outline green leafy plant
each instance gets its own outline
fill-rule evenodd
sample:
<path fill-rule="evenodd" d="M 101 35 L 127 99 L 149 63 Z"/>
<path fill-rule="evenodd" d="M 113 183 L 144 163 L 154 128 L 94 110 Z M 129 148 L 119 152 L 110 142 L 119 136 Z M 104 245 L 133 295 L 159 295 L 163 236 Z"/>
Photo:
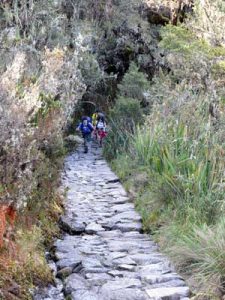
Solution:
<path fill-rule="evenodd" d="M 40 93 L 39 98 L 40 103 L 41 101 L 41 106 L 32 118 L 31 121 L 30 121 L 33 126 L 37 126 L 40 121 L 41 120 L 46 118 L 51 111 L 55 110 L 59 110 L 61 107 L 61 102 L 51 95 L 50 94 Z"/>

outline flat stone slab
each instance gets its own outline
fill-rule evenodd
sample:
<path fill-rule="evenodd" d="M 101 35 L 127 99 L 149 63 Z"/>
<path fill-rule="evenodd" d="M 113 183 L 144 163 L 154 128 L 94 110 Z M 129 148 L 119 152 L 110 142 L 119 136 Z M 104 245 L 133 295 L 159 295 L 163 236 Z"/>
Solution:
<path fill-rule="evenodd" d="M 85 290 L 81 289 L 83 290 L 78 290 L 74 292 L 72 292 L 71 296 L 70 294 L 70 299 L 73 300 L 100 300 L 98 295 L 97 294 L 97 293 L 91 291 Z"/>
<path fill-rule="evenodd" d="M 142 227 L 141 223 L 118 223 L 111 228 L 114 229 L 118 229 L 122 231 L 123 232 L 135 231 L 135 230 L 139 232 L 141 232 L 142 228 Z"/>
<path fill-rule="evenodd" d="M 149 299 L 146 293 L 142 291 L 138 288 L 122 288 L 124 289 L 110 290 L 111 289 L 105 290 L 101 290 L 100 292 L 100 296 L 98 300 L 147 300 Z"/>
<path fill-rule="evenodd" d="M 82 222 L 74 221 L 69 218 L 70 217 L 62 216 L 60 220 L 60 226 L 64 231 L 69 233 L 70 234 L 75 234 L 84 232 L 86 225 Z"/>
<path fill-rule="evenodd" d="M 168 287 L 164 288 L 148 289 L 146 291 L 151 300 L 179 300 L 184 297 L 188 297 L 189 295 L 189 288 L 187 287 Z"/>
<path fill-rule="evenodd" d="M 81 276 L 77 274 L 71 274 L 65 281 L 65 291 L 66 295 L 70 294 L 74 291 L 80 290 L 84 290 L 88 289 L 88 282 Z"/>
<path fill-rule="evenodd" d="M 100 231 L 105 231 L 105 230 L 101 225 L 94 222 L 89 224 L 88 224 L 85 230 L 86 233 L 89 234 L 95 234 L 99 232 Z"/>
<path fill-rule="evenodd" d="M 141 281 L 137 279 L 127 278 L 122 278 L 122 279 L 110 281 L 102 286 L 102 290 L 109 290 L 111 291 L 124 289 L 129 288 L 141 287 L 142 286 Z"/>

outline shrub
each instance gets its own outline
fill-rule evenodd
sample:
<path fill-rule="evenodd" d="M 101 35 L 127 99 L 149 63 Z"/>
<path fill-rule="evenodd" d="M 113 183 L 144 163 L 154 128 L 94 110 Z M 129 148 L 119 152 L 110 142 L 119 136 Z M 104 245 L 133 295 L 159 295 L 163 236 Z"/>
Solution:
<path fill-rule="evenodd" d="M 174 261 L 178 268 L 187 274 L 191 275 L 193 279 L 202 283 L 206 295 L 216 291 L 216 289 L 224 292 L 225 264 L 225 253 L 224 255 L 225 239 L 224 233 L 225 231 L 225 222 L 224 218 L 220 218 L 215 225 L 209 226 L 203 223 L 199 226 L 195 225 L 188 230 L 182 231 L 182 225 L 177 224 L 175 233 L 173 230 L 173 235 L 176 234 L 176 242 L 172 245 L 174 239 L 170 233 L 172 241 L 168 250 L 174 259 Z"/>
<path fill-rule="evenodd" d="M 142 112 L 139 101 L 134 99 L 130 98 L 119 97 L 116 102 L 114 108 L 110 110 L 109 115 L 109 122 L 110 130 L 106 140 L 104 151 L 107 158 L 110 159 L 114 158 L 118 153 L 122 153 L 123 151 L 127 151 L 129 142 L 129 138 L 132 133 L 134 133 L 135 128 L 136 124 L 143 122 Z"/>
<path fill-rule="evenodd" d="M 141 102 L 145 99 L 144 93 L 148 91 L 149 89 L 149 83 L 145 74 L 139 71 L 138 66 L 133 62 L 131 62 L 130 66 L 127 72 L 124 76 L 122 82 L 118 85 L 119 91 L 119 95 L 124 97 L 131 98 L 138 100 Z"/>
<path fill-rule="evenodd" d="M 142 103 L 144 98 L 144 94 L 149 86 L 148 82 L 144 74 L 138 71 L 138 67 L 132 62 L 119 87 L 119 89 L 114 107 L 109 111 L 109 123 L 110 131 L 108 135 L 106 140 L 106 144 L 104 150 L 105 154 L 108 159 L 113 159 L 118 154 L 128 150 L 129 139 L 130 135 L 134 133 L 137 124 L 142 124 L 144 120 L 143 116 L 143 112 Z"/>

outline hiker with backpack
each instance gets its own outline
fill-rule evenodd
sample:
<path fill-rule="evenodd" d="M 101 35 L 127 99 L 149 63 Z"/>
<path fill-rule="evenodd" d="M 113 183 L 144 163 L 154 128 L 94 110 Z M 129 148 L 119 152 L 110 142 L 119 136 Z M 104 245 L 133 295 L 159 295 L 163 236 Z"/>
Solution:
<path fill-rule="evenodd" d="M 92 123 L 94 127 L 96 126 L 97 122 L 98 114 L 100 113 L 99 109 L 96 109 L 92 116 Z"/>
<path fill-rule="evenodd" d="M 97 138 L 100 148 L 102 146 L 102 142 L 104 138 L 105 138 L 107 134 L 106 130 L 106 126 L 105 117 L 103 113 L 102 112 L 98 112 L 96 123 L 96 130 L 95 128 L 96 132 Z"/>
<path fill-rule="evenodd" d="M 81 120 L 81 123 L 78 125 L 77 130 L 81 132 L 84 140 L 84 153 L 87 153 L 88 151 L 88 142 L 91 141 L 91 134 L 94 129 L 94 128 L 91 122 L 91 118 L 86 116 L 83 116 Z"/>

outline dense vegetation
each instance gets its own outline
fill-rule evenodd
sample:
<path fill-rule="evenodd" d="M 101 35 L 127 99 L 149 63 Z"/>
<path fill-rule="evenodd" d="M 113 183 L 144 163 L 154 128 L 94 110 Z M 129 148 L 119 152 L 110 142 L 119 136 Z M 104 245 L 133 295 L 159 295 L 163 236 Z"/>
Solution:
<path fill-rule="evenodd" d="M 224 88 L 225 68 L 225 6 L 222 0 L 168 1 L 160 0 L 76 0 L 54 1 L 36 0 L 5 0 L 0 2 L 0 55 L 0 125 L 1 131 L 0 144 L 0 298 L 10 299 L 14 296 L 21 299 L 31 299 L 30 289 L 35 285 L 50 282 L 52 278 L 44 257 L 44 249 L 59 232 L 56 223 L 62 210 L 61 201 L 57 189 L 64 151 L 63 137 L 75 108 L 81 113 L 77 101 L 84 109 L 83 103 L 96 103 L 106 110 L 110 107 L 109 118 L 111 128 L 104 151 L 112 166 L 120 176 L 136 203 L 137 209 L 142 213 L 144 229 L 153 234 L 164 250 L 172 256 L 177 267 L 185 273 L 194 291 L 201 291 L 207 297 L 224 294 L 225 260 L 224 254 L 225 240 L 224 200 L 225 138 L 225 92 Z M 12 204 L 13 212 L 6 221 L 4 208 Z M 17 223 L 13 230 L 10 222 Z M 185 17 L 185 9 L 191 14 Z M 3 248 L 1 241 L 5 233 Z M 185 18 L 185 23 L 179 24 Z"/>
<path fill-rule="evenodd" d="M 46 248 L 50 248 L 53 238 L 59 234 L 57 224 L 62 208 L 63 191 L 58 191 L 60 173 L 65 152 L 63 137 L 65 129 L 68 124 L 76 102 L 81 98 L 85 87 L 81 79 L 80 72 L 77 67 L 77 57 L 79 50 L 78 41 L 76 50 L 67 48 L 71 40 L 70 32 L 66 25 L 71 24 L 64 7 L 56 1 L 7 1 L 0 1 L 0 87 L 0 127 L 1 131 L 0 144 L 0 299 L 32 299 L 31 291 L 35 286 L 49 283 L 52 279 L 52 275 L 45 258 Z"/>
<path fill-rule="evenodd" d="M 218 297 L 224 293 L 225 261 L 224 249 L 225 245 L 225 230 L 224 207 L 225 185 L 225 116 L 224 103 L 225 95 L 224 84 L 225 72 L 224 63 L 225 59 L 224 36 L 224 15 L 225 9 L 223 1 L 206 1 L 204 5 L 196 1 L 194 13 L 185 23 L 175 26 L 169 24 L 160 30 L 160 44 L 161 58 L 167 67 L 167 71 L 159 68 L 150 84 L 135 65 L 131 64 L 119 87 L 116 102 L 110 113 L 112 131 L 110 132 L 105 149 L 105 154 L 135 200 L 137 208 L 142 214 L 145 230 L 152 233 L 165 251 L 173 258 L 176 265 L 186 276 L 194 291 L 200 291 L 202 295 L 209 298 Z"/>

